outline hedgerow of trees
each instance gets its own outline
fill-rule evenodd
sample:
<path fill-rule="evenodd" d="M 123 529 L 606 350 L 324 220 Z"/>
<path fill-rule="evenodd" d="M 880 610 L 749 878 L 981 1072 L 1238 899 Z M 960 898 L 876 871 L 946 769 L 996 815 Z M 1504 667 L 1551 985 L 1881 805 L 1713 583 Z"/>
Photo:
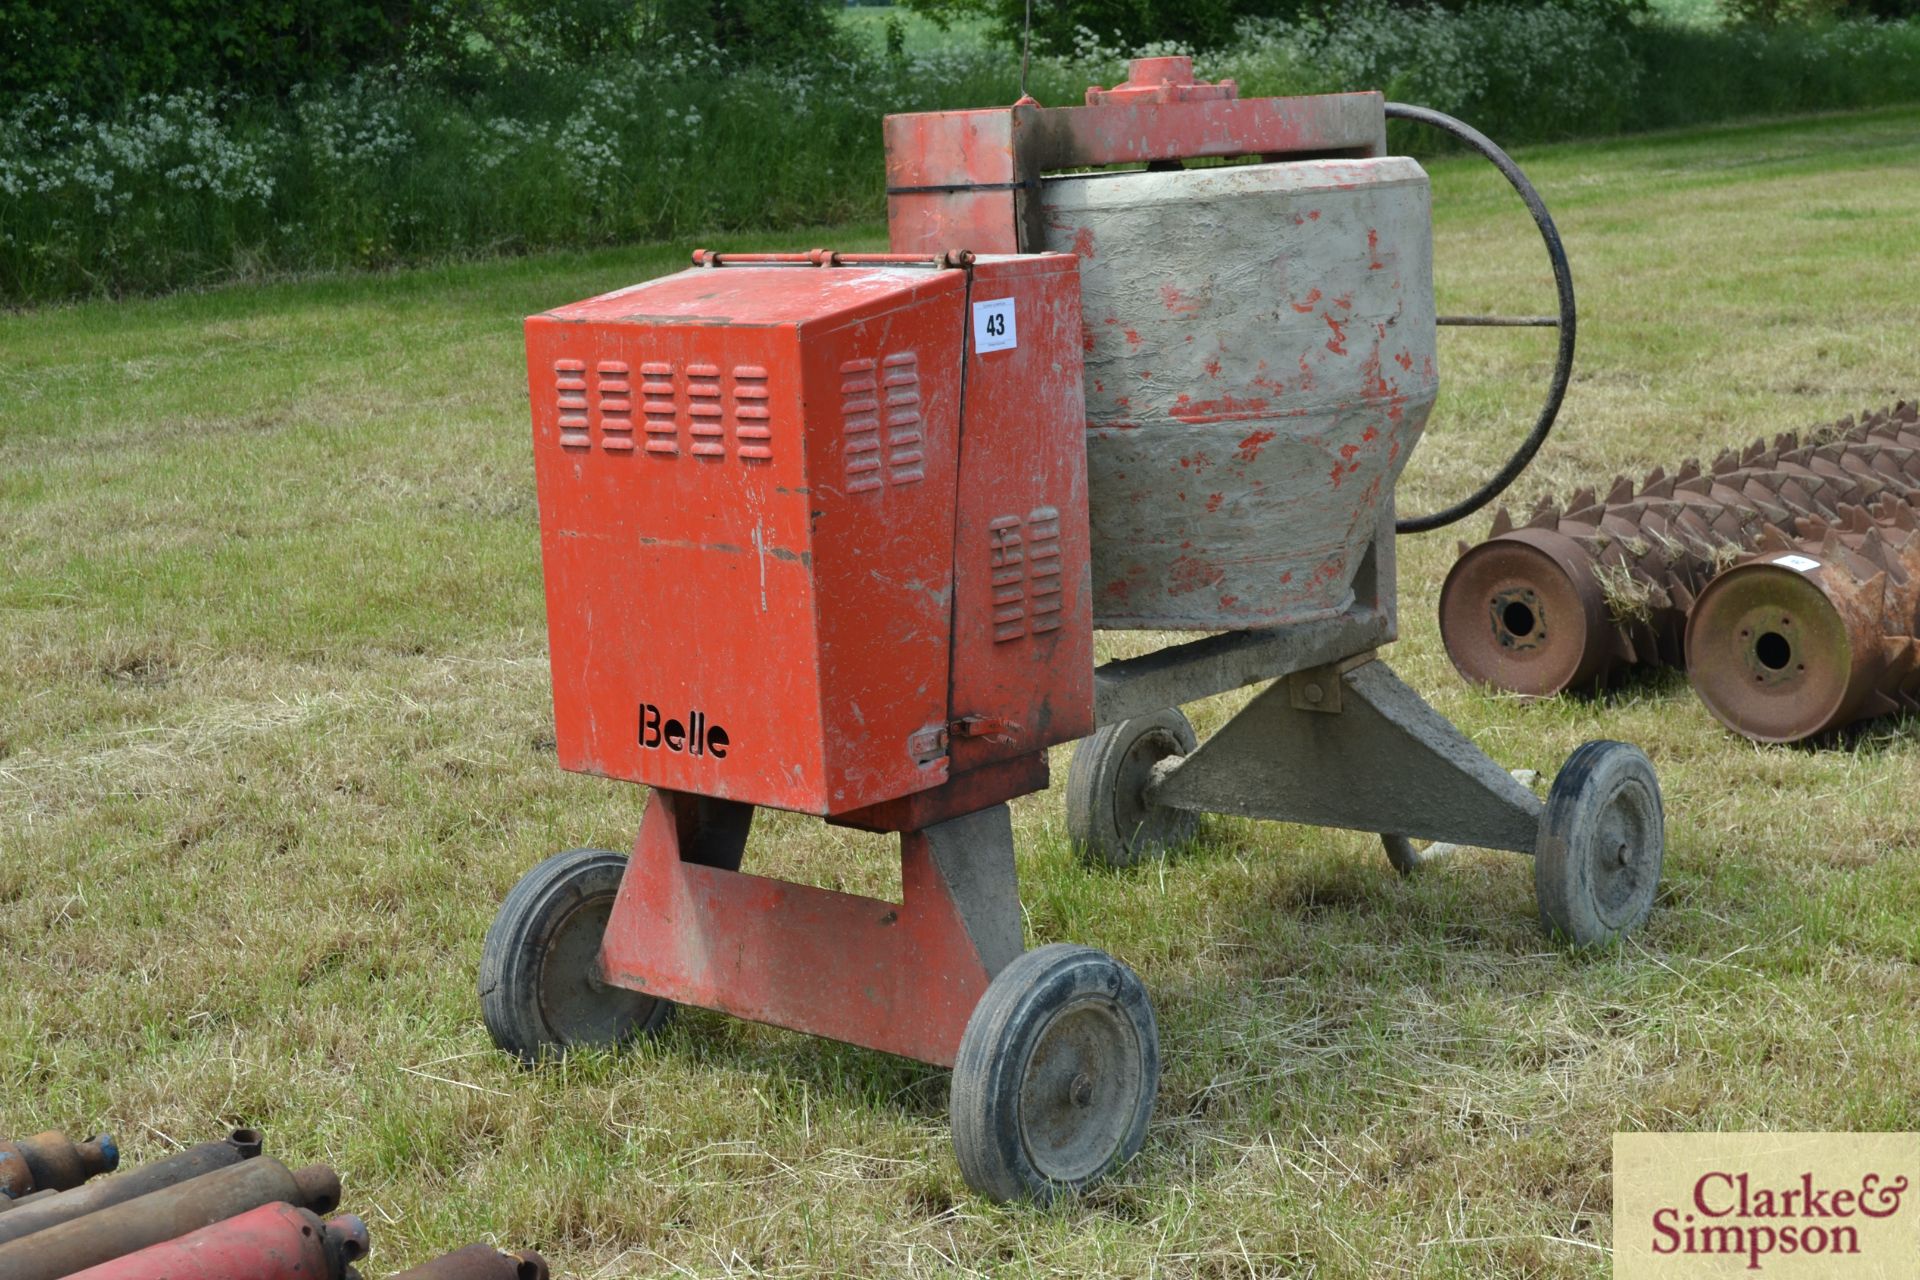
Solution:
<path fill-rule="evenodd" d="M 1835 20 L 1826 0 L 1730 0 L 1765 20 L 1678 23 L 1618 0 L 1034 0 L 1035 53 L 1024 79 L 1018 49 L 1026 0 L 905 0 L 940 16 L 969 18 L 950 40 L 907 39 L 901 22 L 843 15 L 811 0 L 0 0 L 0 307 L 77 295 L 159 290 L 242 278 L 663 239 L 794 247 L 794 228 L 878 219 L 885 209 L 881 119 L 886 113 L 1004 105 L 1025 88 L 1048 105 L 1080 102 L 1088 83 L 1113 84 L 1141 49 L 1190 49 L 1204 78 L 1233 77 L 1248 97 L 1376 90 L 1459 115 L 1507 144 L 1692 124 L 1731 117 L 1920 102 L 1920 21 Z M 1920 0 L 1844 0 L 1876 13 L 1914 7 Z M 1432 145 L 1423 133 L 1395 145 Z"/>
<path fill-rule="evenodd" d="M 447 84 L 471 83 L 504 72 L 586 65 L 610 55 L 691 42 L 717 43 L 748 64 L 799 59 L 840 38 L 829 11 L 816 0 L 0 0 L 0 98 L 46 91 L 77 107 L 99 109 L 148 95 L 191 89 L 259 96 L 282 96 L 297 85 L 328 82 L 368 68 L 404 65 Z"/>
<path fill-rule="evenodd" d="M 903 5 L 945 25 L 958 18 L 987 18 L 1004 41 L 1020 40 L 1030 19 L 1033 48 L 1061 54 L 1072 50 L 1084 31 L 1110 43 L 1135 46 L 1166 42 L 1204 50 L 1226 47 L 1247 20 L 1313 18 L 1337 24 L 1343 7 L 1334 0 L 1032 0 L 902 0 Z M 1721 0 L 1735 17 L 1767 24 L 1845 16 L 1896 19 L 1920 15 L 1920 0 Z M 1575 0 L 1572 6 L 1606 13 L 1622 22 L 1648 12 L 1647 0 Z M 1475 6 L 1477 0 L 1394 0 L 1396 7 L 1458 11 Z M 1568 0 L 1539 0 L 1540 7 L 1568 7 Z"/>

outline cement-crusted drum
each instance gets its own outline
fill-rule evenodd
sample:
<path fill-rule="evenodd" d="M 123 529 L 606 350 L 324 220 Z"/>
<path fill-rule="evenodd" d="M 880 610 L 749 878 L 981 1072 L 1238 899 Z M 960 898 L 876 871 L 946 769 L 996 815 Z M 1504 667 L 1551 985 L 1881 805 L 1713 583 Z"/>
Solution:
<path fill-rule="evenodd" d="M 1429 184 L 1424 170 L 1410 158 L 1390 157 L 1076 175 L 1044 181 L 1045 248 L 1081 257 L 1095 614 L 1100 627 L 1235 630 L 1337 616 L 1353 602 L 1353 580 L 1437 395 Z"/>

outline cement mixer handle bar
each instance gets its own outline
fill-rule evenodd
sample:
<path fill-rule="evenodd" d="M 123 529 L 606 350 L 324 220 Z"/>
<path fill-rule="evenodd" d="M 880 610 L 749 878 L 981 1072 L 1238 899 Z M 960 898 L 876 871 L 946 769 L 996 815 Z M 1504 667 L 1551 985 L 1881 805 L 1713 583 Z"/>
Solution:
<path fill-rule="evenodd" d="M 1430 514 L 1399 519 L 1395 529 L 1401 533 L 1424 532 L 1450 525 L 1477 511 L 1504 492 L 1527 467 L 1552 430 L 1569 383 L 1576 344 L 1577 310 L 1570 268 L 1560 234 L 1543 200 L 1521 169 L 1499 146 L 1465 122 L 1429 108 L 1387 101 L 1384 105 L 1385 117 L 1424 125 L 1448 133 L 1491 162 L 1521 197 L 1541 234 L 1553 270 L 1558 302 L 1558 316 L 1484 317 L 1444 316 L 1437 319 L 1439 325 L 1471 327 L 1558 327 L 1558 349 L 1546 398 L 1531 430 L 1503 465 L 1478 490 L 1458 502 Z"/>

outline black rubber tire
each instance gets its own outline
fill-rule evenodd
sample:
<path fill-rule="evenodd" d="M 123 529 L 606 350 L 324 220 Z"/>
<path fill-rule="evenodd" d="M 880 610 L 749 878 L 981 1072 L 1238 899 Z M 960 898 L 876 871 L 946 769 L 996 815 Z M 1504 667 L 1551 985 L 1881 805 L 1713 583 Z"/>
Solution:
<path fill-rule="evenodd" d="M 1542 925 L 1550 932 L 1583 949 L 1617 942 L 1645 921 L 1656 898 L 1664 862 L 1664 814 L 1658 778 L 1650 761 L 1638 747 L 1623 742 L 1600 740 L 1583 743 L 1563 765 L 1546 800 L 1535 857 L 1535 889 Z"/>
<path fill-rule="evenodd" d="M 1169 708 L 1102 727 L 1076 744 L 1069 767 L 1066 798 L 1068 834 L 1086 862 L 1122 869 L 1159 856 L 1193 838 L 1199 829 L 1199 814 L 1148 804 L 1141 795 L 1155 763 L 1170 756 L 1191 754 L 1197 747 L 1197 735 L 1182 710 Z"/>
<path fill-rule="evenodd" d="M 628 858 L 607 850 L 575 849 L 551 857 L 528 872 L 507 895 L 485 937 L 479 972 L 479 993 L 483 1019 L 497 1047 L 531 1065 L 575 1047 L 616 1047 L 658 1030 L 672 1013 L 671 1002 L 603 984 L 597 976 L 598 949 Z"/>
<path fill-rule="evenodd" d="M 1054 943 L 1022 954 L 994 979 L 968 1021 L 954 1070 L 950 1103 L 955 1154 L 966 1181 L 977 1192 L 1000 1203 L 1026 1200 L 1042 1204 L 1087 1190 L 1137 1154 L 1144 1140 L 1157 1090 L 1160 1066 L 1157 1025 L 1144 987 L 1132 970 L 1095 948 Z"/>

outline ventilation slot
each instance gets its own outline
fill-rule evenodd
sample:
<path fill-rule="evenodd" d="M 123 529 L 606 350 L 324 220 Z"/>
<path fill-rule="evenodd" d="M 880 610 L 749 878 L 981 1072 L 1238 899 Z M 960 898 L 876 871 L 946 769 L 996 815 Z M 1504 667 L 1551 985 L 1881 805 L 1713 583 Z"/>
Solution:
<path fill-rule="evenodd" d="M 690 451 L 694 456 L 718 460 L 725 456 L 723 413 L 718 367 L 710 364 L 692 364 L 687 367 L 688 406 L 692 441 Z"/>
<path fill-rule="evenodd" d="M 1050 507 L 1034 508 L 1028 517 L 1026 550 L 1030 624 L 1030 630 L 1035 634 L 1051 631 L 1060 627 L 1062 597 L 1062 575 L 1059 539 L 1060 519 L 1058 510 Z"/>
<path fill-rule="evenodd" d="M 634 447 L 631 389 L 628 364 L 621 361 L 600 361 L 596 367 L 596 390 L 600 419 L 602 449 L 614 452 L 632 452 Z"/>
<path fill-rule="evenodd" d="M 850 493 L 874 490 L 883 485 L 879 409 L 874 358 L 849 360 L 840 367 L 842 375 L 845 490 Z"/>
<path fill-rule="evenodd" d="M 989 526 L 991 578 L 993 594 L 994 639 L 996 643 L 1019 639 L 1027 634 L 1025 588 L 1026 576 L 1021 522 L 1018 516 L 1007 515 L 993 519 Z"/>
<path fill-rule="evenodd" d="M 887 436 L 887 465 L 889 480 L 895 484 L 918 482 L 924 478 L 924 456 L 916 355 L 912 351 L 888 355 L 883 362 Z"/>
<path fill-rule="evenodd" d="M 585 362 L 575 359 L 561 359 L 554 362 L 556 401 L 558 412 L 559 443 L 564 448 L 586 449 L 591 446 L 586 391 Z"/>
<path fill-rule="evenodd" d="M 648 362 L 641 365 L 645 441 L 644 450 L 649 454 L 677 456 L 679 452 L 679 436 L 675 378 L 672 364 L 665 362 Z"/>
<path fill-rule="evenodd" d="M 763 366 L 737 366 L 733 371 L 733 381 L 736 457 L 743 461 L 767 460 L 772 458 L 768 373 Z"/>

